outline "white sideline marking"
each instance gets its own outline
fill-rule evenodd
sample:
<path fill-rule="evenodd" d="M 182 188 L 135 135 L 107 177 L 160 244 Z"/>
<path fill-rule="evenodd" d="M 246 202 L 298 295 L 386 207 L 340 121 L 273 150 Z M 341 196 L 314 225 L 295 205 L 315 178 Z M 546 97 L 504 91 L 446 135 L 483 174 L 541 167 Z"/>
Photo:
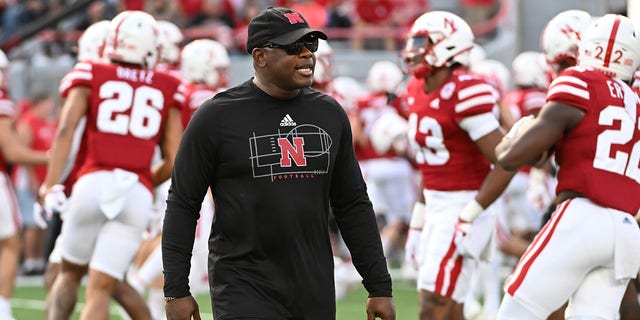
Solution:
<path fill-rule="evenodd" d="M 41 300 L 26 299 L 16 298 L 12 298 L 10 303 L 12 308 L 25 309 L 40 310 L 44 311 L 46 306 L 46 305 L 45 301 Z"/>
<path fill-rule="evenodd" d="M 11 307 L 14 309 L 24 309 L 37 310 L 44 311 L 46 307 L 46 302 L 42 300 L 31 299 L 11 298 Z M 122 319 L 130 319 L 122 307 L 118 305 L 114 305 L 110 307 L 110 315 L 118 315 Z M 202 318 L 213 319 L 213 314 L 201 312 L 200 315 Z M 74 312 L 78 312 L 84 307 L 84 303 L 77 303 Z"/>

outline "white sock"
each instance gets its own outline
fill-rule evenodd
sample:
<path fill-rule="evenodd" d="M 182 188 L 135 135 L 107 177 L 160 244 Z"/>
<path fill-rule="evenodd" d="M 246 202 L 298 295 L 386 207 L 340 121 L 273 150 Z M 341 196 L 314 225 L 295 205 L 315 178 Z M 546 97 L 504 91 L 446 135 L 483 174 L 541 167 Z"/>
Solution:
<path fill-rule="evenodd" d="M 478 273 L 479 277 L 481 280 L 482 290 L 482 294 L 484 298 L 484 311 L 493 314 L 497 314 L 501 301 L 501 282 L 499 278 L 500 259 L 493 259 L 492 262 L 479 264 Z"/>
<path fill-rule="evenodd" d="M 7 317 L 8 319 L 12 319 L 11 312 L 11 308 L 9 300 L 3 296 L 0 296 L 0 318 L 4 318 Z"/>
<path fill-rule="evenodd" d="M 137 275 L 139 279 L 146 287 L 158 277 L 162 275 L 162 259 L 161 246 L 157 246 L 151 254 L 145 261 L 143 265 L 138 269 Z"/>
<path fill-rule="evenodd" d="M 164 307 L 163 302 L 164 304 L 163 296 L 164 298 L 163 290 L 158 288 L 153 288 L 149 290 L 147 300 L 147 304 L 150 310 L 153 319 L 164 319 Z"/>

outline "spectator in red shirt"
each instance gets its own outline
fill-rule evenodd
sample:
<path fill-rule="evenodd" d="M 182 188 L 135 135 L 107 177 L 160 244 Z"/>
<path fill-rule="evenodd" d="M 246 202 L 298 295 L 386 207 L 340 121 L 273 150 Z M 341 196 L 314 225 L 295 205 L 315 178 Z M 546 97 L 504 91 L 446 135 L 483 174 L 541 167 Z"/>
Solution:
<path fill-rule="evenodd" d="M 34 203 L 38 188 L 43 181 L 46 174 L 47 164 L 35 166 L 19 166 L 14 172 L 14 181 L 20 205 L 24 225 L 23 234 L 23 273 L 27 275 L 43 274 L 45 265 L 44 256 L 44 231 L 36 223 L 33 217 Z M 47 93 L 39 93 L 34 96 L 30 108 L 17 120 L 16 127 L 19 139 L 33 150 L 46 151 L 51 147 L 56 128 L 56 122 L 52 117 L 55 106 L 55 102 L 52 96 Z"/>
<path fill-rule="evenodd" d="M 365 39 L 370 35 L 383 35 L 384 47 L 387 51 L 395 51 L 395 43 L 393 33 L 389 32 L 392 27 L 392 13 L 394 9 L 394 4 L 392 0 L 355 0 L 355 8 L 356 16 L 354 36 L 352 42 L 352 48 L 356 50 L 364 49 L 365 45 Z M 369 28 L 374 27 L 388 29 L 384 32 L 380 32 Z"/>
<path fill-rule="evenodd" d="M 319 0 L 294 0 L 290 8 L 295 11 L 299 12 L 304 16 L 308 23 L 311 28 L 317 28 L 321 29 L 326 27 L 328 22 L 328 13 L 325 5 Z"/>

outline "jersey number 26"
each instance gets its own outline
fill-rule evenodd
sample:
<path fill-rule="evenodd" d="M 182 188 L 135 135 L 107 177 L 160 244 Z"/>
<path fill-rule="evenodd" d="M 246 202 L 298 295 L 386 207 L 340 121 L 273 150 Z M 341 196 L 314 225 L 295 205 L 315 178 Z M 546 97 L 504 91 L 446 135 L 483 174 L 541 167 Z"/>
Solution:
<path fill-rule="evenodd" d="M 164 103 L 164 97 L 162 92 L 158 89 L 146 86 L 134 88 L 126 82 L 120 81 L 107 81 L 100 88 L 99 93 L 100 99 L 104 99 L 98 107 L 97 124 L 98 131 L 115 134 L 126 135 L 129 133 L 136 138 L 144 139 L 148 139 L 154 136 L 158 133 L 161 126 L 162 117 L 161 113 Z M 123 113 L 131 109 L 129 114 Z"/>

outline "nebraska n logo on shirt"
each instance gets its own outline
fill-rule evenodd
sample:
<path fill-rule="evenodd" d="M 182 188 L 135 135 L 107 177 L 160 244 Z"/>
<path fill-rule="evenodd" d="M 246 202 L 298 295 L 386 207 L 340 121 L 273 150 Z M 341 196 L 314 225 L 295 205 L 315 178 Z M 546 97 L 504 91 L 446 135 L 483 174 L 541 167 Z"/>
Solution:
<path fill-rule="evenodd" d="M 289 114 L 286 114 L 284 118 L 281 120 L 280 125 L 281 127 L 290 126 L 295 126 L 297 125 L 295 121 L 293 120 Z"/>
<path fill-rule="evenodd" d="M 331 160 L 331 148 L 333 144 L 333 140 L 327 131 L 317 126 L 310 124 L 304 124 L 296 125 L 294 120 L 287 113 L 281 123 L 281 127 L 274 130 L 275 132 L 259 134 L 254 133 L 249 139 L 250 155 L 251 164 L 254 178 L 267 177 L 272 181 L 286 181 L 304 179 L 312 179 L 319 175 L 328 173 Z"/>

